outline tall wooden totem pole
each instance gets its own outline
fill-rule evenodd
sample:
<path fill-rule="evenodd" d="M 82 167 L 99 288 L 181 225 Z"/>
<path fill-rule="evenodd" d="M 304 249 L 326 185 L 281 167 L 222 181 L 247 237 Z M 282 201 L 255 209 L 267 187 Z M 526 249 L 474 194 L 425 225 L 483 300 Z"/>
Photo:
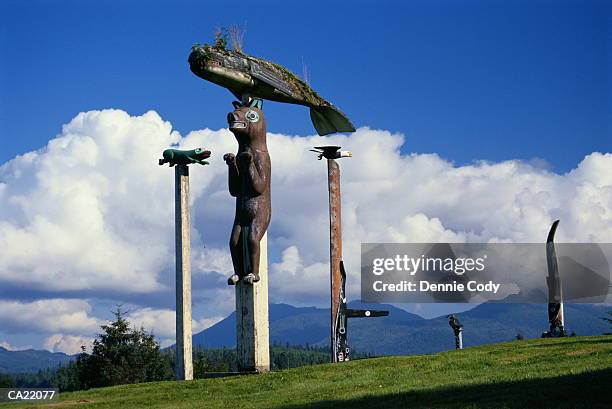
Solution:
<path fill-rule="evenodd" d="M 331 362 L 335 363 L 350 360 L 350 349 L 348 343 L 348 318 L 371 317 L 387 316 L 390 312 L 384 311 L 353 309 L 348 308 L 345 288 L 346 284 L 346 274 L 342 257 L 342 235 L 340 181 L 340 168 L 336 159 L 353 156 L 349 151 L 341 151 L 339 146 L 320 146 L 313 149 L 318 155 L 318 159 L 326 158 L 328 170 L 329 209 L 330 229 L 330 283 L 331 317 L 330 328 Z"/>
<path fill-rule="evenodd" d="M 266 142 L 266 124 L 261 100 L 254 99 L 247 104 L 235 103 L 235 110 L 228 114 L 228 124 L 238 143 L 238 150 L 236 154 L 228 153 L 223 157 L 228 167 L 228 186 L 231 196 L 236 198 L 235 216 L 230 239 L 230 248 L 234 270 L 234 274 L 229 277 L 228 284 L 236 286 L 236 318 L 238 367 L 243 372 L 265 372 L 270 370 L 269 350 L 267 238 L 266 233 L 271 217 L 271 204 L 270 187 L 271 163 Z"/>
<path fill-rule="evenodd" d="M 264 99 L 279 102 L 302 105 L 309 108 L 312 122 L 318 133 L 324 135 L 336 132 L 354 132 L 355 128 L 344 114 L 332 104 L 319 96 L 311 87 L 288 70 L 277 64 L 245 54 L 242 50 L 232 50 L 227 47 L 227 40 L 219 35 L 213 44 L 198 45 L 193 47 L 189 57 L 190 70 L 197 76 L 228 89 L 238 100 L 233 103 L 235 110 L 227 115 L 228 124 L 238 143 L 237 154 L 225 154 L 224 159 L 228 167 L 228 184 L 230 194 L 236 198 L 236 209 L 230 240 L 230 247 L 234 271 L 227 283 L 236 287 L 237 345 L 239 369 L 245 372 L 264 372 L 269 370 L 269 333 L 268 310 L 267 243 L 266 232 L 271 218 L 270 187 L 271 165 L 266 142 L 266 124 L 262 108 Z"/>

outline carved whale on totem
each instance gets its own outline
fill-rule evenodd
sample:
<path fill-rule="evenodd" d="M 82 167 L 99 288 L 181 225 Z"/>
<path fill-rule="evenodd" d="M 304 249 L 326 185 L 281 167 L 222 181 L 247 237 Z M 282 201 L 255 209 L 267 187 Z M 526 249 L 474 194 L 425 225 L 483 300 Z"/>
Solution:
<path fill-rule="evenodd" d="M 207 44 L 194 46 L 188 59 L 191 71 L 199 77 L 226 88 L 245 104 L 249 102 L 250 98 L 259 98 L 279 102 L 302 105 L 310 108 L 310 114 L 312 122 L 319 135 L 325 135 L 338 132 L 354 132 L 355 128 L 347 116 L 332 104 L 321 97 L 307 84 L 291 72 L 278 64 L 218 46 L 212 46 Z"/>

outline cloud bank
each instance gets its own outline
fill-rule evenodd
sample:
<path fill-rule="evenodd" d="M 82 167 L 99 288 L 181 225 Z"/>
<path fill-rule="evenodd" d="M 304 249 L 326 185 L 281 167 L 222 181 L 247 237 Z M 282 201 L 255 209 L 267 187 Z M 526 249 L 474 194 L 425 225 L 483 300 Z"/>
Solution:
<path fill-rule="evenodd" d="M 79 113 L 45 148 L 16 157 L 0 168 L 0 329 L 20 331 L 21 316 L 37 317 L 36 331 L 46 334 L 45 348 L 74 351 L 74 346 L 89 336 L 103 320 L 90 312 L 100 302 L 128 303 L 133 320 L 169 340 L 173 335 L 174 214 L 173 169 L 156 165 L 162 151 L 172 144 L 184 149 L 203 147 L 212 151 L 211 166 L 191 166 L 192 246 L 195 321 L 201 329 L 233 310 L 233 290 L 224 284 L 232 268 L 227 245 L 235 205 L 226 190 L 227 176 L 222 154 L 237 150 L 233 135 L 227 130 L 198 130 L 182 136 L 153 111 L 134 117 L 118 109 Z M 316 145 L 335 144 L 353 152 L 353 158 L 341 160 L 344 252 L 349 276 L 349 297 L 358 296 L 359 247 L 361 242 L 542 242 L 553 219 L 561 219 L 557 242 L 612 242 L 612 153 L 591 153 L 567 174 L 557 174 L 522 161 L 480 162 L 460 167 L 434 154 L 401 154 L 402 145 L 410 146 L 409 138 L 385 131 L 361 128 L 351 136 L 290 136 L 270 133 L 267 138 L 273 167 L 272 194 L 273 215 L 269 235 L 271 301 L 303 305 L 326 305 L 328 293 L 328 230 L 326 165 L 307 150 Z M 47 322 L 50 310 L 59 320 Z"/>

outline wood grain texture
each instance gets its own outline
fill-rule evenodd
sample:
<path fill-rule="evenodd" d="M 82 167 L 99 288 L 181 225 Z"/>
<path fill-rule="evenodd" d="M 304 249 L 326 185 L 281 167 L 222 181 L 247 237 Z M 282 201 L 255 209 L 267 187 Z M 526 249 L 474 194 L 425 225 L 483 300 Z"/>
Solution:
<path fill-rule="evenodd" d="M 175 231 L 176 253 L 176 380 L 193 380 L 192 349 L 192 326 L 191 291 L 190 244 L 189 188 L 189 171 L 187 165 L 176 165 L 175 170 Z"/>
<path fill-rule="evenodd" d="M 236 286 L 236 313 L 237 353 L 239 370 L 243 372 L 266 372 L 270 371 L 269 332 L 268 279 L 267 232 L 260 241 L 260 264 L 259 269 L 260 281 L 252 285 L 240 281 Z"/>
<path fill-rule="evenodd" d="M 331 362 L 337 362 L 336 339 L 336 322 L 338 318 L 342 280 L 340 268 L 340 263 L 342 259 L 342 238 L 341 215 L 340 176 L 340 169 L 338 163 L 333 159 L 327 159 L 328 171 L 329 206 L 330 228 L 330 274 L 331 324 L 330 338 L 331 352 Z"/>

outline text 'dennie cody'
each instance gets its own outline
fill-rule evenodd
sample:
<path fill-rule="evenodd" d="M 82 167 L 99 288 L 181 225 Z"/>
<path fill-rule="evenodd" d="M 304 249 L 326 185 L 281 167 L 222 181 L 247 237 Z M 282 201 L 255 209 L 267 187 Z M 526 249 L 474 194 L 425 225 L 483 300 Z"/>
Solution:
<path fill-rule="evenodd" d="M 548 302 L 546 244 L 487 243 L 462 243 L 458 244 L 440 243 L 399 244 L 363 243 L 361 249 L 361 297 L 364 302 L 409 302 L 413 303 L 442 302 L 479 303 L 494 300 L 506 302 Z M 606 244 L 558 244 L 559 265 L 565 299 L 575 302 L 601 302 L 610 301 L 608 293 L 610 278 L 609 261 L 612 257 L 612 245 Z"/>

